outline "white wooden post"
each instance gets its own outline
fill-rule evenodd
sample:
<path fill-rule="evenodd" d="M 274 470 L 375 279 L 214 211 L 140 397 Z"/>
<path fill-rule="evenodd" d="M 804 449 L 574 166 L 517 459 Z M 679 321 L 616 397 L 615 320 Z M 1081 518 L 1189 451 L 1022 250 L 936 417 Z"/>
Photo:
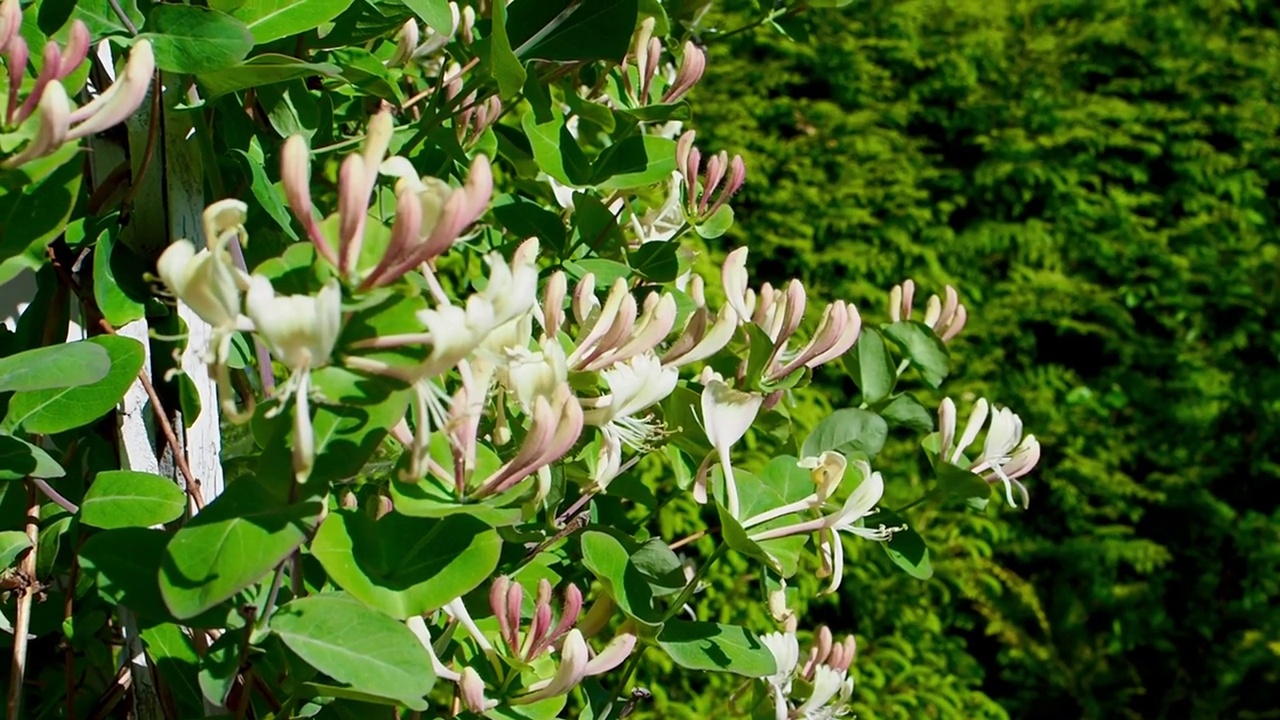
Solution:
<path fill-rule="evenodd" d="M 135 186 L 132 213 L 126 233 L 133 233 L 134 245 L 164 246 L 181 237 L 200 245 L 205 242 L 201 220 L 204 204 L 200 155 L 189 121 L 172 109 L 178 99 L 177 78 L 163 76 L 164 90 L 158 128 L 153 129 L 151 97 L 127 123 L 129 150 L 98 138 L 92 144 L 91 167 L 95 182 L 99 182 L 128 157 Z M 168 418 L 205 502 L 212 501 L 224 488 L 220 457 L 221 443 L 216 385 L 201 354 L 212 334 L 212 328 L 180 301 L 177 313 L 186 325 L 189 340 L 178 364 L 194 385 L 202 408 L 194 420 L 183 418 L 177 407 L 166 407 Z M 141 381 L 135 381 L 121 403 L 119 435 L 123 468 L 152 473 L 168 472 L 179 484 L 186 485 L 171 458 L 165 462 L 169 447 L 160 452 L 155 411 Z M 132 615 L 122 608 L 121 613 L 138 719 L 145 720 L 165 717 Z M 144 318 L 117 329 L 117 334 L 137 339 L 146 351 L 143 371 L 152 378 L 153 359 L 148 326 Z M 109 47 L 104 42 L 98 49 L 105 68 L 113 68 Z M 154 143 L 148 168 L 143 166 L 149 143 Z M 217 707 L 205 707 L 211 714 L 225 710 Z"/>

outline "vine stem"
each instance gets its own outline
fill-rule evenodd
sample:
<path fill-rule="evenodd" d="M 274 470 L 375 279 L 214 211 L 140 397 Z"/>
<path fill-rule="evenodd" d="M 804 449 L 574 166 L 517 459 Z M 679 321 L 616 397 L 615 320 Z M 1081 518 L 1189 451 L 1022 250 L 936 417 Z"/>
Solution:
<path fill-rule="evenodd" d="M 708 571 L 725 552 L 728 548 L 728 543 L 721 543 L 699 566 L 694 576 L 682 591 L 663 617 L 664 622 L 679 612 L 692 596 L 696 590 L 698 585 L 706 575 Z"/>
<path fill-rule="evenodd" d="M 80 510 L 78 506 L 59 493 L 43 479 L 37 478 L 30 478 L 35 487 L 50 500 L 72 514 L 76 514 Z"/>
<path fill-rule="evenodd" d="M 14 641 L 7 712 L 7 718 L 22 718 L 21 712 L 32 604 L 36 585 L 35 581 L 39 523 L 39 498 L 32 483 L 26 482 L 28 506 L 25 521 L 25 530 L 31 546 L 19 566 L 19 572 L 26 584 L 20 588 L 14 623 Z"/>
<path fill-rule="evenodd" d="M 629 660 L 613 691 L 610 707 L 606 720 L 611 720 L 614 716 L 613 707 L 619 704 L 619 699 L 623 694 L 627 685 L 648 645 L 642 645 L 633 654 Z"/>

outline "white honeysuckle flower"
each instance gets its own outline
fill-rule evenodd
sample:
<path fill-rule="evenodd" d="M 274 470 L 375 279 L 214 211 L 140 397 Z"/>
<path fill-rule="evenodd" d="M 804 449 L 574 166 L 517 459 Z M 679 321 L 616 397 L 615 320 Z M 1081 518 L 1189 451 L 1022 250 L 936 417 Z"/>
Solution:
<path fill-rule="evenodd" d="M 754 422 L 763 404 L 764 397 L 758 394 L 745 392 L 732 388 L 719 376 L 711 372 L 711 376 L 705 384 L 701 397 L 704 430 L 717 455 L 725 481 L 726 508 L 733 517 L 738 518 L 740 511 L 738 494 L 730 458 L 730 448 L 743 437 Z M 698 501 L 705 502 L 705 486 Z"/>
<path fill-rule="evenodd" d="M 273 355 L 293 371 L 301 371 L 321 367 L 327 364 L 335 346 L 341 326 L 341 291 L 337 282 L 332 280 L 323 287 L 316 296 L 297 295 L 277 296 L 269 279 L 255 274 L 250 279 L 245 301 L 245 313 L 253 320 L 257 332 Z"/>
<path fill-rule="evenodd" d="M 747 247 L 741 247 L 729 253 L 722 266 L 722 281 L 727 301 L 737 314 L 740 322 L 750 322 L 754 312 L 756 299 L 754 292 L 748 287 L 749 277 L 746 269 Z"/>
<path fill-rule="evenodd" d="M 761 636 L 760 640 L 769 650 L 775 659 L 776 673 L 764 679 L 768 683 L 775 702 L 775 720 L 787 720 L 789 716 L 788 698 L 792 688 L 793 678 L 796 672 L 800 656 L 798 640 L 795 632 L 773 632 Z"/>
<path fill-rule="evenodd" d="M 614 431 L 627 444 L 638 449 L 644 447 L 653 430 L 649 422 L 634 417 L 639 413 L 670 395 L 674 391 L 678 378 L 678 369 L 671 367 L 663 366 L 658 358 L 650 352 L 632 358 L 601 371 L 601 375 L 609 387 L 610 394 L 600 399 L 604 406 L 591 409 L 585 415 L 586 423 Z"/>
<path fill-rule="evenodd" d="M 1020 417 L 1008 408 L 996 408 L 992 412 L 990 403 L 983 397 L 975 403 L 963 433 L 953 445 L 957 423 L 957 412 L 954 402 L 946 397 L 939 406 L 938 456 L 941 461 L 962 467 L 982 477 L 989 484 L 1002 483 L 1009 506 L 1018 507 L 1013 494 L 1016 489 L 1021 498 L 1024 509 L 1029 503 L 1029 495 L 1025 486 L 1019 479 L 1035 468 L 1040 456 L 1040 446 L 1034 435 L 1023 435 L 1023 427 Z M 980 456 L 965 465 L 964 451 L 976 440 L 989 416 L 990 420 Z"/>
<path fill-rule="evenodd" d="M 176 241 L 163 252 L 157 262 L 157 271 L 165 285 L 198 315 L 215 328 L 230 329 L 239 325 L 241 314 L 241 293 L 248 283 L 248 277 L 233 264 L 227 245 L 242 236 L 244 220 L 247 216 L 247 205 L 239 200 L 228 199 L 212 204 L 203 212 L 207 246 L 197 252 L 193 243 L 185 239 Z"/>
<path fill-rule="evenodd" d="M 848 714 L 847 706 L 853 690 L 853 683 L 846 670 L 840 670 L 824 665 L 818 665 L 814 670 L 812 685 L 813 689 L 810 697 L 796 709 L 796 716 L 805 720 L 829 720 Z"/>
<path fill-rule="evenodd" d="M 673 171 L 669 179 L 667 194 L 662 204 L 649 210 L 643 217 L 632 216 L 631 225 L 641 243 L 671 240 L 685 224 L 685 217 L 682 201 L 682 191 L 683 175 L 677 171 Z"/>
<path fill-rule="evenodd" d="M 539 351 L 531 351 L 525 348 L 510 347 L 506 350 L 507 358 L 503 384 L 526 413 L 530 412 L 534 401 L 539 397 L 550 397 L 558 387 L 567 382 L 568 374 L 565 352 L 556 341 L 547 338 L 541 345 Z"/>
<path fill-rule="evenodd" d="M 848 463 L 844 455 L 833 451 L 825 451 L 816 457 L 806 457 L 797 462 L 798 467 L 811 470 L 811 476 L 817 488 L 817 495 L 819 503 L 824 503 L 831 497 L 835 490 L 843 479 Z"/>

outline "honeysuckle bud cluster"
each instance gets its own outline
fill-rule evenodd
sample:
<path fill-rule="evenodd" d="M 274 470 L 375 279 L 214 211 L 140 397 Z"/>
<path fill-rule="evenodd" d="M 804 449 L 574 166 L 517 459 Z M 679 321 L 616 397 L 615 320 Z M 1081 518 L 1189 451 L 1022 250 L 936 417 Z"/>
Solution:
<path fill-rule="evenodd" d="M 826 720 L 847 715 L 854 684 L 853 678 L 849 676 L 849 669 L 856 656 L 856 641 L 851 634 L 837 644 L 829 628 L 821 625 L 815 633 L 814 642 L 802 664 L 798 638 L 794 632 L 776 632 L 762 636 L 761 640 L 774 656 L 777 672 L 764 680 L 768 686 L 774 704 L 776 720 Z M 793 698 L 802 688 L 808 691 L 801 701 Z"/>
<path fill-rule="evenodd" d="M 1040 445 L 1033 434 L 1024 435 L 1021 418 L 1008 408 L 993 407 L 985 398 L 981 398 L 974 404 L 963 432 L 956 440 L 957 410 L 952 398 L 945 398 L 939 406 L 938 461 L 962 467 L 981 477 L 990 485 L 1002 483 L 1009 506 L 1018 507 L 1013 494 L 1016 488 L 1025 509 L 1029 503 L 1029 492 L 1019 479 L 1034 469 L 1040 458 Z M 990 420 L 983 445 L 975 459 L 968 460 L 963 452 L 976 440 L 989 416 Z"/>
<path fill-rule="evenodd" d="M 339 274 L 362 290 L 383 286 L 422 266 L 449 249 L 463 231 L 485 211 L 492 193 L 492 178 L 487 157 L 476 156 L 464 187 L 454 189 L 435 177 L 421 177 L 405 157 L 386 157 L 393 131 L 393 119 L 386 110 L 371 119 L 362 153 L 349 155 L 340 166 L 337 214 L 323 223 L 317 220 L 310 193 L 310 154 L 303 136 L 291 136 L 281 152 L 281 177 L 288 204 L 320 256 L 338 269 Z M 380 174 L 395 178 L 396 212 L 390 243 L 374 268 L 360 268 L 369 205 Z"/>
<path fill-rule="evenodd" d="M 477 91 L 473 91 L 460 101 L 459 108 L 454 118 L 454 127 L 459 143 L 465 148 L 470 148 L 480 141 L 485 131 L 502 115 L 503 105 L 498 95 L 492 95 L 482 100 L 478 98 Z M 445 84 L 446 97 L 451 101 L 455 100 L 461 92 L 463 84 L 460 76 L 456 76 Z"/>
<path fill-rule="evenodd" d="M 746 167 L 741 155 L 734 155 L 731 160 L 725 150 L 709 157 L 704 168 L 700 150 L 694 146 L 696 134 L 692 129 L 681 135 L 677 142 L 676 155 L 676 168 L 682 179 L 684 191 L 684 209 L 690 219 L 696 221 L 713 217 L 743 185 L 746 177 Z"/>
<path fill-rule="evenodd" d="M 967 322 L 967 310 L 959 301 L 957 290 L 948 284 L 944 290 L 945 300 L 936 295 L 931 295 L 927 301 L 923 323 L 931 328 L 945 344 L 959 334 Z M 915 289 L 915 283 L 909 279 L 893 287 L 889 296 L 889 315 L 892 322 L 911 321 Z"/>
<path fill-rule="evenodd" d="M 655 79 L 662 67 L 662 42 L 654 36 L 655 18 L 649 17 L 640 23 L 633 37 L 631 49 L 620 68 L 623 86 L 630 102 L 637 106 L 651 105 Z M 670 66 L 669 76 L 664 78 L 666 87 L 657 101 L 664 104 L 676 102 L 685 95 L 698 83 L 705 71 L 706 65 L 705 53 L 693 42 L 686 42 L 683 47 L 679 66 Z M 634 63 L 637 76 L 633 79 L 629 71 L 629 63 Z"/>
<path fill-rule="evenodd" d="M 728 301 L 742 319 L 760 328 L 772 343 L 772 349 L 764 370 L 763 379 L 768 383 L 778 383 L 804 368 L 812 369 L 843 356 L 857 341 L 862 323 L 858 309 L 851 303 L 838 300 L 825 306 L 818 326 L 807 343 L 798 350 L 789 349 L 788 344 L 799 328 L 806 308 L 807 298 L 802 284 L 795 280 L 790 281 L 784 289 L 776 290 L 766 283 L 758 293 L 748 287 L 749 278 L 746 268 L 747 250 L 744 246 L 730 253 L 723 266 L 723 282 Z"/>
<path fill-rule="evenodd" d="M 443 609 L 452 621 L 440 641 L 433 643 L 423 618 L 411 618 L 409 624 L 431 654 L 436 675 L 456 683 L 464 705 L 472 712 L 485 713 L 502 705 L 521 706 L 569 694 L 587 678 L 614 670 L 633 653 L 639 638 L 624 628 L 598 653 L 588 644 L 587 638 L 595 633 L 579 625 L 584 601 L 580 590 L 571 584 L 566 587 L 560 605 L 559 618 L 555 618 L 552 584 L 544 579 L 539 581 L 531 615 L 526 622 L 524 614 L 525 587 L 506 576 L 498 576 L 490 586 L 489 605 L 497 624 L 496 634 L 484 631 L 472 618 L 461 598 L 450 603 Z M 452 661 L 442 663 L 439 650 L 451 639 L 455 628 L 461 628 L 472 647 Z"/>
<path fill-rule="evenodd" d="M 0 54 L 6 70 L 7 95 L 0 132 L 18 131 L 25 122 L 33 118 L 37 125 L 20 151 L 0 162 L 0 167 L 15 168 L 54 153 L 65 144 L 95 134 L 120 123 L 137 110 L 147 94 L 155 67 L 150 41 L 143 39 L 134 44 L 120 77 L 90 102 L 73 110 L 68 93 L 62 82 L 85 61 L 90 47 L 89 29 L 79 20 L 73 20 L 70 26 L 68 43 L 63 47 L 50 40 L 42 51 L 38 72 L 30 86 L 25 83 L 30 48 L 19 32 L 22 22 L 22 12 L 18 0 L 3 0 L 0 4 Z"/>
<path fill-rule="evenodd" d="M 390 67 L 398 67 L 416 63 L 429 65 L 429 74 L 439 74 L 442 63 L 438 53 L 456 37 L 460 36 L 463 42 L 470 44 L 473 39 L 473 33 L 476 17 L 474 8 L 467 6 L 460 10 L 458 3 L 450 1 L 448 5 L 451 17 L 451 22 L 448 28 L 438 28 L 427 25 L 419 25 L 418 19 L 411 19 L 402 26 L 395 36 L 395 46 L 392 54 L 385 64 Z"/>

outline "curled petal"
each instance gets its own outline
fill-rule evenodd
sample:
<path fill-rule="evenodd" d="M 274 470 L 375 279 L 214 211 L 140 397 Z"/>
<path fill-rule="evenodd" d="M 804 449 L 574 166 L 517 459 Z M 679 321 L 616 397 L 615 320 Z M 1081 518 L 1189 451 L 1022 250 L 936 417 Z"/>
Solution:
<path fill-rule="evenodd" d="M 614 637 L 604 649 L 587 663 L 584 675 L 589 676 L 599 675 L 610 671 L 621 665 L 633 652 L 637 643 L 637 635 L 630 633 L 624 633 Z"/>
<path fill-rule="evenodd" d="M 72 22 L 70 30 L 70 36 L 61 57 L 61 61 L 56 78 L 60 80 L 66 77 L 75 70 L 87 57 L 91 41 L 90 33 L 86 25 L 81 20 L 77 19 Z"/>

